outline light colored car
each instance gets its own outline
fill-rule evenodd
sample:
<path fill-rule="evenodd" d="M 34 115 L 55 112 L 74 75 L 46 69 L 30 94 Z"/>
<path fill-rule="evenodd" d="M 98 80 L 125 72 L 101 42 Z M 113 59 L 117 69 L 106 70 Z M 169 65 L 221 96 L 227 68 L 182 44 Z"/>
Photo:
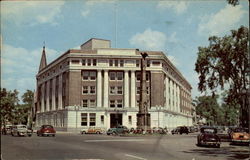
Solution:
<path fill-rule="evenodd" d="M 92 127 L 90 127 L 88 128 L 83 129 L 79 132 L 82 134 L 100 134 L 104 133 L 104 130 L 100 128 Z"/>
<path fill-rule="evenodd" d="M 231 136 L 231 144 L 244 144 L 249 145 L 250 141 L 250 134 L 249 134 L 247 129 L 246 128 L 242 128 L 238 127 L 240 128 L 236 128 L 232 131 Z"/>
<path fill-rule="evenodd" d="M 13 136 L 30 136 L 28 137 L 32 136 L 32 131 L 28 129 L 26 125 L 15 125 L 12 127 L 11 134 Z"/>

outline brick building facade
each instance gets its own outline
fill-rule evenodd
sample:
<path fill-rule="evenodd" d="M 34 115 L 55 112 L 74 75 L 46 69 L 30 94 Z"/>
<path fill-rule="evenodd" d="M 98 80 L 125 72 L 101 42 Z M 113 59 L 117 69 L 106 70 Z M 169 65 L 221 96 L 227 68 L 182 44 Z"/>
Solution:
<path fill-rule="evenodd" d="M 91 126 L 101 127 L 107 129 L 118 124 L 124 125 L 130 128 L 135 128 L 137 123 L 136 115 L 139 109 L 140 77 L 140 65 L 141 55 L 139 50 L 133 49 L 118 49 L 110 48 L 110 41 L 106 40 L 92 38 L 81 46 L 81 49 L 70 49 L 48 65 L 47 66 L 45 48 L 43 50 L 42 56 L 38 73 L 36 77 L 37 81 L 37 86 L 35 103 L 36 121 L 36 127 L 45 124 L 52 124 L 57 130 L 72 131 L 78 131 L 82 128 L 87 128 Z M 151 118 L 151 127 L 166 127 L 170 129 L 180 125 L 192 126 L 191 86 L 178 70 L 170 61 L 163 52 L 155 51 L 142 51 L 148 53 L 146 72 L 146 82 L 148 105 L 149 111 Z"/>

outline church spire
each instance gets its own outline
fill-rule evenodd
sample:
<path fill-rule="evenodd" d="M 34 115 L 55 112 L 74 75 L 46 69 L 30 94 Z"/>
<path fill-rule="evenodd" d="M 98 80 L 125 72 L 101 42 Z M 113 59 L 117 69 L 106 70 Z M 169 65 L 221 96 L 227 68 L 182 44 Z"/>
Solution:
<path fill-rule="evenodd" d="M 42 50 L 42 55 L 40 63 L 39 72 L 44 68 L 47 66 L 46 56 L 45 47 L 45 43 L 44 41 L 43 52 Z"/>

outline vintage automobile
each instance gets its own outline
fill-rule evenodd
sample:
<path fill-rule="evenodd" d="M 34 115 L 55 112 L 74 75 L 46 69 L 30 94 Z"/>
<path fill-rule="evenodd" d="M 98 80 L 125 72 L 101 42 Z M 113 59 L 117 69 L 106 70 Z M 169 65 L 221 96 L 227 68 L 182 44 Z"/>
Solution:
<path fill-rule="evenodd" d="M 180 126 L 176 128 L 171 131 L 172 135 L 177 134 L 181 134 L 185 133 L 188 134 L 189 133 L 189 129 L 185 126 Z"/>
<path fill-rule="evenodd" d="M 240 128 L 234 128 L 232 131 L 230 137 L 231 135 L 231 144 L 244 144 L 248 145 L 250 142 L 250 134 L 248 133 L 248 129 L 246 128 L 242 128 L 238 127 Z"/>
<path fill-rule="evenodd" d="M 53 136 L 53 138 L 56 134 L 56 132 L 53 126 L 51 125 L 43 125 L 40 127 L 41 128 L 37 130 L 37 136 Z"/>
<path fill-rule="evenodd" d="M 7 126 L 3 127 L 1 131 L 2 131 L 2 134 L 6 135 L 11 134 L 11 131 L 13 126 L 11 125 L 5 125 Z"/>
<path fill-rule="evenodd" d="M 13 127 L 12 125 L 11 135 L 14 136 L 27 136 L 31 137 L 32 135 L 32 130 L 28 129 L 26 125 L 14 125 Z"/>
<path fill-rule="evenodd" d="M 108 129 L 107 134 L 108 135 L 113 135 L 122 134 L 129 133 L 129 129 L 125 126 L 119 125 L 119 126 L 112 128 Z"/>
<path fill-rule="evenodd" d="M 181 133 L 180 132 L 180 127 L 178 127 L 176 128 L 171 131 L 172 135 L 177 134 Z"/>
<path fill-rule="evenodd" d="M 220 148 L 220 144 L 221 144 L 219 136 L 217 134 L 217 128 L 213 127 L 203 127 L 200 129 L 200 133 L 197 137 L 197 146 L 214 146 L 218 148 Z"/>
<path fill-rule="evenodd" d="M 104 133 L 104 130 L 100 128 L 92 127 L 90 127 L 88 128 L 83 129 L 79 132 L 82 134 L 100 134 Z"/>

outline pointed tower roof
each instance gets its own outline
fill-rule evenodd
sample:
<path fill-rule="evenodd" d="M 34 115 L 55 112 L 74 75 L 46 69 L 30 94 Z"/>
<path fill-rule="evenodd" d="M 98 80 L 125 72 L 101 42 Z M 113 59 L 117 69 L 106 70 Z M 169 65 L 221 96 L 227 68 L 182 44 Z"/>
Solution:
<path fill-rule="evenodd" d="M 44 68 L 47 66 L 46 56 L 45 49 L 45 44 L 43 47 L 42 55 L 39 68 L 39 72 Z"/>

